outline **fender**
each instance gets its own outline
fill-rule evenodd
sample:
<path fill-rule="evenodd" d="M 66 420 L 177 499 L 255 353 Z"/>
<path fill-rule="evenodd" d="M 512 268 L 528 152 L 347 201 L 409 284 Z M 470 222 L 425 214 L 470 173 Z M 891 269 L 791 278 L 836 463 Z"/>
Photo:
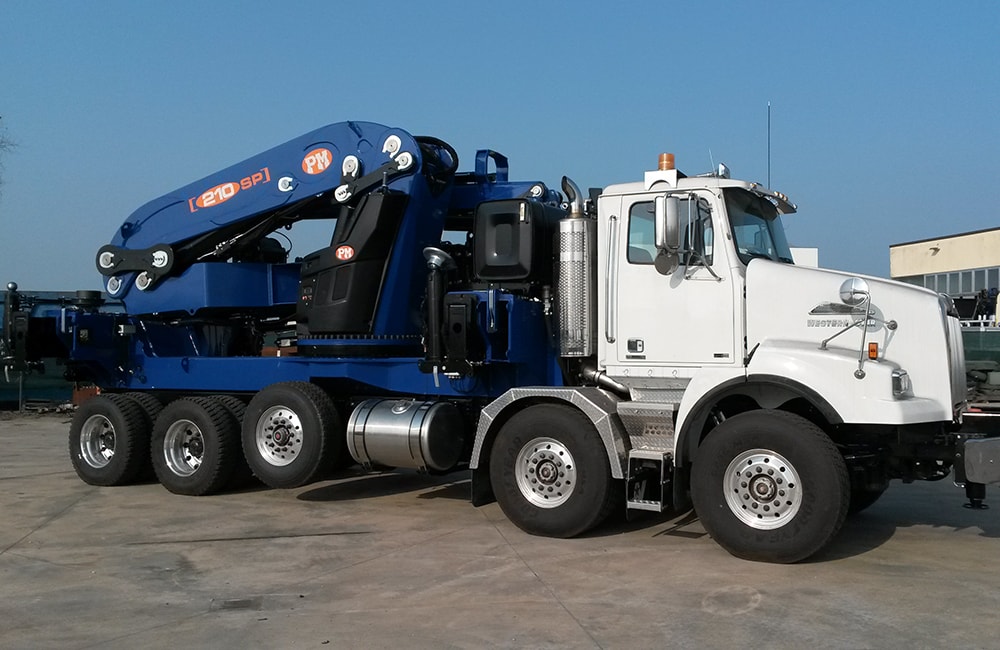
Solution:
<path fill-rule="evenodd" d="M 713 406 L 725 398 L 736 395 L 745 395 L 756 401 L 761 408 L 775 408 L 793 398 L 803 398 L 818 410 L 830 424 L 843 424 L 843 418 L 818 392 L 806 385 L 787 377 L 768 374 L 749 374 L 744 378 L 735 378 L 725 382 L 701 396 L 691 408 L 677 437 L 674 462 L 676 466 L 683 465 L 683 460 L 692 458 L 700 440 L 700 435 Z"/>
<path fill-rule="evenodd" d="M 564 388 L 542 387 L 522 387 L 509 390 L 485 407 L 480 416 L 476 435 L 469 464 L 472 471 L 472 503 L 477 506 L 492 502 L 494 498 L 489 475 L 489 458 L 493 440 L 501 426 L 515 413 L 525 407 L 535 404 L 549 402 L 564 402 L 573 406 L 589 418 L 594 425 L 604 444 L 613 478 L 624 479 L 627 460 L 627 432 L 617 414 L 618 397 L 602 389 L 590 387 L 570 387 Z"/>

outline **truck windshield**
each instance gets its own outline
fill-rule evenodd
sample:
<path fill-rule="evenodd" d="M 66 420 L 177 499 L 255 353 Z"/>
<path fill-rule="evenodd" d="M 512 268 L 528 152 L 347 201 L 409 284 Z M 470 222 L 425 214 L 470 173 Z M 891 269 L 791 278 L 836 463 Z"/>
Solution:
<path fill-rule="evenodd" d="M 731 226 L 739 258 L 746 265 L 753 258 L 764 258 L 786 263 L 793 263 L 792 256 L 777 209 L 765 198 L 741 188 L 725 188 L 724 193 Z"/>

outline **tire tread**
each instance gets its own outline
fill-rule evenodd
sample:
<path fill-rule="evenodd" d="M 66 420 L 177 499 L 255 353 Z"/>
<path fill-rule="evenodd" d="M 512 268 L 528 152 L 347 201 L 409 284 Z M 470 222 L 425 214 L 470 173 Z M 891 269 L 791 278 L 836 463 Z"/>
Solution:
<path fill-rule="evenodd" d="M 623 486 L 612 478 L 603 443 L 589 418 L 571 405 L 544 403 L 530 406 L 515 414 L 500 430 L 490 452 L 490 476 L 494 491 L 501 508 L 510 520 L 521 529 L 532 534 L 554 537 L 567 538 L 579 535 L 602 523 L 616 507 L 616 498 L 623 498 Z M 551 509 L 542 509 L 529 503 L 521 494 L 515 479 L 506 477 L 514 472 L 510 466 L 520 449 L 543 431 L 546 435 L 575 448 L 571 450 L 578 468 L 591 464 L 583 479 L 593 484 L 599 501 L 588 506 L 578 500 L 580 494 L 575 494 L 564 504 Z"/>
<path fill-rule="evenodd" d="M 152 450 L 153 466 L 160 483 L 168 490 L 176 494 L 192 496 L 202 496 L 218 492 L 228 483 L 233 472 L 239 451 L 236 439 L 236 421 L 224 406 L 207 397 L 186 397 L 174 401 L 165 407 L 157 419 L 152 438 Z M 167 431 L 174 422 L 182 418 L 192 420 L 201 430 L 205 445 L 202 463 L 191 476 L 179 476 L 174 474 L 165 460 L 163 446 Z"/>
<path fill-rule="evenodd" d="M 305 381 L 291 381 L 273 384 L 264 388 L 254 396 L 247 408 L 246 416 L 242 426 L 242 445 L 244 455 L 255 477 L 271 488 L 297 488 L 317 480 L 323 472 L 329 470 L 337 446 L 333 438 L 343 432 L 339 416 L 331 399 L 320 387 Z M 314 417 L 318 435 L 309 443 L 318 446 L 309 460 L 299 462 L 302 456 L 283 467 L 272 466 L 260 456 L 256 446 L 256 426 L 262 414 L 274 404 L 299 401 L 304 400 L 305 413 L 298 413 L 300 419 Z"/>
<path fill-rule="evenodd" d="M 148 461 L 148 435 L 144 435 L 145 416 L 138 404 L 118 394 L 100 394 L 89 399 L 80 406 L 72 419 L 68 443 L 71 461 L 75 471 L 84 482 L 97 486 L 116 486 L 128 484 L 134 481 Z M 108 419 L 115 431 L 115 452 L 107 465 L 98 469 L 88 465 L 79 452 L 83 424 L 93 415 L 102 415 Z"/>
<path fill-rule="evenodd" d="M 835 444 L 819 426 L 795 414 L 781 410 L 762 409 L 742 413 L 728 419 L 708 434 L 696 454 L 691 482 L 695 508 L 703 524 L 712 537 L 732 555 L 745 559 L 781 563 L 794 563 L 808 558 L 827 545 L 839 531 L 845 521 L 850 504 L 850 479 L 844 458 Z M 772 536 L 762 534 L 754 543 L 746 543 L 742 533 L 751 530 L 732 515 L 721 492 L 721 477 L 732 456 L 723 452 L 729 438 L 741 437 L 765 435 L 782 436 L 796 436 L 796 445 L 804 445 L 814 457 L 812 462 L 831 469 L 833 473 L 827 478 L 832 481 L 834 494 L 828 496 L 837 500 L 833 516 L 815 530 L 816 539 L 797 544 L 768 541 Z M 706 466 L 720 469 L 718 475 L 706 470 Z M 779 447 L 772 450 L 787 456 L 786 451 Z"/>

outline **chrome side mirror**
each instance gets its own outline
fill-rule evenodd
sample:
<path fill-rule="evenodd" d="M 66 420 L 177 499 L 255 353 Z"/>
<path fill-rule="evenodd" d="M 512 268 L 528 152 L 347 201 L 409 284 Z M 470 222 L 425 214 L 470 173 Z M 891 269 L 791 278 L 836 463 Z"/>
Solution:
<path fill-rule="evenodd" d="M 858 362 L 858 367 L 854 373 L 855 377 L 860 380 L 865 378 L 864 364 L 866 356 L 866 346 L 868 322 L 872 316 L 872 305 L 869 285 L 865 279 L 853 277 L 844 281 L 840 288 L 839 294 L 842 302 L 852 307 L 863 305 L 864 313 L 860 320 L 856 320 L 845 330 L 856 326 L 860 328 L 862 333 Z M 829 341 L 823 341 L 823 347 Z"/>
<path fill-rule="evenodd" d="M 665 275 L 672 273 L 679 266 L 680 232 L 679 199 L 675 196 L 660 195 L 654 198 L 654 241 L 658 254 L 654 263 L 658 272 Z"/>

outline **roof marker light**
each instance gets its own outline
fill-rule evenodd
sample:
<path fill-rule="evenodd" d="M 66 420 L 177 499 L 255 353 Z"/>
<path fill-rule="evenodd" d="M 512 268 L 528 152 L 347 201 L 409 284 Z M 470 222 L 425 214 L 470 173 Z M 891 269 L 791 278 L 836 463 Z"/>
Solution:
<path fill-rule="evenodd" d="M 670 153 L 662 153 L 659 155 L 658 170 L 661 171 L 667 171 L 675 169 L 675 161 L 674 154 Z"/>

